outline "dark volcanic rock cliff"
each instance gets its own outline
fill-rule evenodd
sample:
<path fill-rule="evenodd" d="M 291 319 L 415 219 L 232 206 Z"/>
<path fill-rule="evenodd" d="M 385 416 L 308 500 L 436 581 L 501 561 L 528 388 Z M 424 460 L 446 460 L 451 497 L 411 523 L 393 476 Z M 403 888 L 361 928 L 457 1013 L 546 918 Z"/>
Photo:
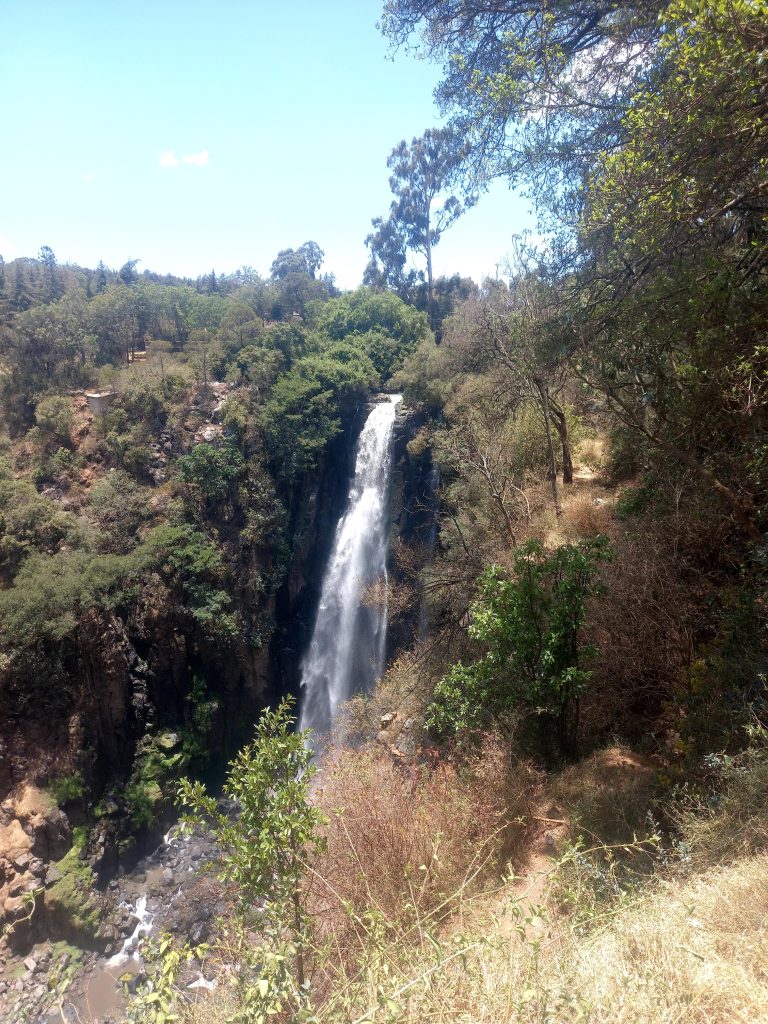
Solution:
<path fill-rule="evenodd" d="M 287 536 L 290 542 L 284 579 L 274 594 L 265 593 L 257 610 L 246 586 L 239 589 L 237 526 L 229 520 L 221 525 L 234 560 L 231 569 L 233 606 L 245 618 L 267 622 L 261 643 L 238 639 L 223 647 L 199 632 L 158 575 L 149 573 L 127 617 L 101 610 L 85 615 L 61 672 L 60 685 L 40 687 L 39 696 L 15 701 L 13 679 L 0 688 L 0 797 L 4 810 L 0 824 L 14 840 L 14 848 L 0 864 L 0 896 L 7 919 L 24 917 L 23 892 L 43 889 L 50 896 L 39 897 L 34 919 L 16 928 L 15 940 L 23 945 L 41 929 L 98 943 L 99 907 L 84 915 L 76 914 L 79 886 L 102 883 L 133 866 L 173 814 L 172 798 L 177 776 L 191 772 L 216 780 L 239 745 L 249 737 L 261 707 L 288 692 L 298 696 L 301 658 L 309 641 L 336 523 L 344 510 L 358 436 L 374 398 L 358 407 L 327 451 L 319 469 L 300 480 L 283 500 L 288 510 Z M 432 467 L 429 450 L 413 443 L 428 413 L 399 406 L 394 445 L 391 580 L 402 578 L 397 557 L 398 546 L 408 545 L 417 563 L 428 558 L 435 520 Z M 410 641 L 419 625 L 415 606 L 390 625 L 388 657 Z M 31 786 L 45 811 L 34 828 L 17 817 L 26 787 Z M 73 831 L 80 829 L 80 847 L 67 854 Z M 52 846 L 43 849 L 41 836 L 50 834 Z M 75 922 L 67 928 L 68 906 Z"/>

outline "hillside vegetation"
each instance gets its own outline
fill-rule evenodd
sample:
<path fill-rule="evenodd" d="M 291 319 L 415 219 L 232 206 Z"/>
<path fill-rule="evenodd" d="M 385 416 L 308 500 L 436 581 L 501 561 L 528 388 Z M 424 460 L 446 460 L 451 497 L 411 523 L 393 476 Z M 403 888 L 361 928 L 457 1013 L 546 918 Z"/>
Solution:
<path fill-rule="evenodd" d="M 247 735 L 268 689 L 280 687 L 269 646 L 280 628 L 278 597 L 316 529 L 310 505 L 330 456 L 344 462 L 340 448 L 371 390 L 379 388 L 428 331 L 425 316 L 395 296 L 362 290 L 341 297 L 329 278 L 319 279 L 303 248 L 287 271 L 283 252 L 267 282 L 251 272 L 193 282 L 157 280 L 127 264 L 119 273 L 58 265 L 51 251 L 2 267 L 2 364 L 0 379 L 4 417 L 0 459 L 0 697 L 8 755 L 2 784 L 6 793 L 27 779 L 53 791 L 68 813 L 101 837 L 102 869 L 108 871 L 127 832 L 159 823 L 180 772 L 219 769 L 210 747 L 234 751 Z M 308 242 L 309 252 L 322 261 L 320 248 Z"/>

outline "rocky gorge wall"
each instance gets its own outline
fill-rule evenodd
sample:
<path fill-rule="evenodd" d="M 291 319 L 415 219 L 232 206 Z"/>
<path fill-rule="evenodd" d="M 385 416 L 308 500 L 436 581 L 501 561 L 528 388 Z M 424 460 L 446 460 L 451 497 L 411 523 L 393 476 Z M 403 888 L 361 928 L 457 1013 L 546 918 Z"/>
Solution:
<path fill-rule="evenodd" d="M 239 641 L 227 651 L 193 633 L 159 580 L 148 580 L 128 620 L 102 612 L 86 616 L 69 666 L 68 700 L 50 713 L 37 704 L 0 708 L 0 902 L 12 947 L 22 951 L 41 936 L 66 938 L 96 949 L 107 938 L 101 923 L 108 918 L 109 879 L 131 870 L 138 857 L 152 848 L 173 815 L 172 796 L 177 776 L 192 772 L 216 781 L 229 758 L 249 735 L 261 707 L 290 692 L 298 696 L 300 663 L 311 634 L 323 574 L 336 524 L 345 504 L 357 437 L 370 407 L 363 402 L 328 450 L 318 472 L 305 478 L 287 500 L 292 551 L 283 582 L 261 611 L 275 623 L 270 640 L 258 648 Z M 396 427 L 392 495 L 392 539 L 419 545 L 428 532 L 435 514 L 430 492 L 430 452 L 408 450 L 427 414 L 400 406 Z M 389 635 L 388 658 L 410 641 L 417 626 L 415 613 L 396 621 Z M 235 605 L 245 597 L 234 591 Z"/>

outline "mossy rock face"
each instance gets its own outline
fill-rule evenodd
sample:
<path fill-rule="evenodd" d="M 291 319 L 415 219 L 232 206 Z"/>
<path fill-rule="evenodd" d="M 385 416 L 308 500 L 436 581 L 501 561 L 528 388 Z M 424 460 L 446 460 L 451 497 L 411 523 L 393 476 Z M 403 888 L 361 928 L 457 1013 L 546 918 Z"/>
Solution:
<path fill-rule="evenodd" d="M 155 742 L 163 751 L 172 751 L 181 745 L 182 739 L 181 734 L 171 731 L 166 731 L 156 737 Z"/>
<path fill-rule="evenodd" d="M 189 760 L 182 748 L 183 738 L 180 733 L 167 730 L 159 735 L 145 735 L 139 744 L 131 777 L 124 793 L 128 814 L 134 828 L 146 828 L 158 821 L 168 800 L 168 793 L 173 791 L 175 781 L 183 774 Z"/>
<path fill-rule="evenodd" d="M 145 785 L 144 790 L 146 797 L 153 807 L 155 811 L 159 810 L 159 807 L 163 801 L 164 795 L 160 785 L 156 782 L 150 782 Z"/>
<path fill-rule="evenodd" d="M 88 947 L 98 946 L 97 933 L 103 917 L 102 903 L 94 892 L 95 876 L 90 866 L 79 858 L 85 841 L 79 838 L 67 854 L 55 864 L 60 877 L 45 894 L 44 904 L 52 935 L 56 935 L 74 943 Z"/>
<path fill-rule="evenodd" d="M 49 976 L 49 989 L 52 981 L 54 987 L 71 978 L 82 968 L 84 954 L 82 949 L 64 940 L 57 940 L 51 944 L 50 950 L 51 954 L 51 972 Z"/>

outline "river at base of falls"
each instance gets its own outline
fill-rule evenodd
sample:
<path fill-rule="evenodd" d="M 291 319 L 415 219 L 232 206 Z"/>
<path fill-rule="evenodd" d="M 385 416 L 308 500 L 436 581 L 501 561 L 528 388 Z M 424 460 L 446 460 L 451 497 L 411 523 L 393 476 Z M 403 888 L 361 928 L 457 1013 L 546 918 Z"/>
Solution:
<path fill-rule="evenodd" d="M 393 395 L 373 407 L 361 431 L 357 445 L 354 476 L 351 481 L 345 510 L 336 528 L 332 550 L 324 576 L 315 624 L 309 648 L 302 665 L 303 698 L 299 724 L 301 729 L 311 729 L 316 738 L 328 733 L 340 705 L 356 692 L 368 691 L 384 671 L 387 621 L 386 589 L 389 530 L 389 499 L 391 483 L 393 438 L 397 406 L 401 400 L 401 395 Z"/>
<path fill-rule="evenodd" d="M 226 907 L 223 894 L 208 864 L 217 860 L 218 850 L 210 835 L 202 834 L 190 838 L 178 824 L 170 830 L 154 852 L 140 861 L 134 870 L 112 881 L 108 887 L 114 898 L 114 909 L 109 919 L 114 925 L 115 937 L 103 953 L 81 952 L 82 964 L 75 972 L 70 986 L 61 998 L 60 1010 L 49 1004 L 58 1002 L 51 991 L 33 1011 L 31 1006 L 14 1008 L 14 1002 L 4 1004 L 0 995 L 0 1024 L 13 1024 L 22 1019 L 41 1024 L 119 1024 L 124 1021 L 127 998 L 123 985 L 133 990 L 143 977 L 142 940 L 170 932 L 181 942 L 187 941 L 194 946 L 209 940 L 216 915 Z M 205 965 L 191 960 L 179 980 L 188 1000 L 203 1001 L 216 985 L 214 980 L 204 975 Z M 227 813 L 233 813 L 233 805 L 222 801 L 218 808 Z M 52 959 L 50 967 L 55 971 L 61 969 Z M 46 979 L 42 972 L 34 978 Z"/>

